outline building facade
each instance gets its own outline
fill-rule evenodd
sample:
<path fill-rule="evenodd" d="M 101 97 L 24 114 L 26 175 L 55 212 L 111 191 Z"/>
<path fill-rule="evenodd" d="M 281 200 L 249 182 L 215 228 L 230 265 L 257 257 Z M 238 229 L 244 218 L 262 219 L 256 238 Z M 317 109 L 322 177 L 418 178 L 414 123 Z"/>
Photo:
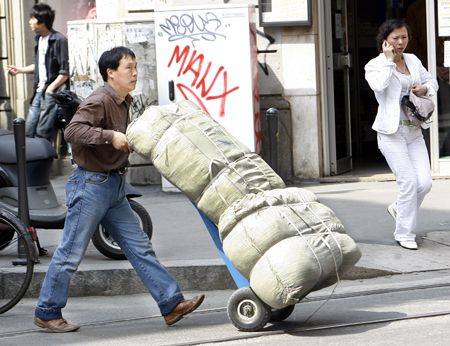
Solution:
<path fill-rule="evenodd" d="M 377 107 L 376 101 L 364 78 L 364 64 L 378 54 L 375 38 L 378 26 L 388 18 L 405 18 L 411 27 L 410 51 L 416 54 L 439 82 L 440 90 L 434 99 L 437 108 L 430 130 L 425 132 L 434 175 L 450 175 L 450 120 L 450 104 L 447 99 L 450 95 L 448 60 L 450 46 L 445 42 L 450 36 L 450 1 L 434 0 L 297 0 L 293 1 L 223 0 L 97 0 L 95 4 L 98 18 L 104 20 L 152 18 L 155 9 L 163 6 L 248 4 L 256 7 L 259 93 L 263 131 L 267 128 L 264 115 L 269 106 L 280 109 L 278 162 L 280 173 L 286 180 L 293 177 L 307 179 L 346 173 L 357 175 L 363 171 L 383 172 L 389 170 L 377 148 L 376 134 L 371 128 Z M 0 9 L 2 53 L 2 67 L 7 63 L 20 65 L 31 61 L 32 39 L 28 29 L 28 12 L 34 1 L 0 0 Z M 13 79 L 3 73 L 0 79 L 0 127 L 8 127 L 14 116 L 25 114 L 29 87 L 28 80 L 24 77 Z M 79 11 L 63 9 L 62 0 L 47 1 L 57 12 L 56 29 L 65 33 L 64 25 L 69 20 L 84 18 L 80 8 L 92 10 L 93 2 L 82 0 L 71 2 Z M 263 143 L 263 155 L 267 154 L 267 137 Z M 20 22 L 11 18 L 23 18 Z"/>

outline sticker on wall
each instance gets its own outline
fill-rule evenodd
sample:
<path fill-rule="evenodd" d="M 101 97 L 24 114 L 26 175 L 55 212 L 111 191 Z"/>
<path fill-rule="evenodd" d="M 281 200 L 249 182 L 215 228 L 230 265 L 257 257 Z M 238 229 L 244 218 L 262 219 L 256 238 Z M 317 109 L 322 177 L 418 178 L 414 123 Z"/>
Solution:
<path fill-rule="evenodd" d="M 444 61 L 443 63 L 444 67 L 450 67 L 450 41 L 444 41 Z"/>
<path fill-rule="evenodd" d="M 450 0 L 438 0 L 437 8 L 438 16 L 438 35 L 441 36 L 450 36 Z"/>

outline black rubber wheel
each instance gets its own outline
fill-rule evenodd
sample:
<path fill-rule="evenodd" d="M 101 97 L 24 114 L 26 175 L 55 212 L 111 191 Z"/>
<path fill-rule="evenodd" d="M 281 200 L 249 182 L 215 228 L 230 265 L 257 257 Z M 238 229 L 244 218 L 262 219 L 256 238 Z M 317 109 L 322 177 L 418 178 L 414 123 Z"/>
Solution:
<path fill-rule="evenodd" d="M 97 250 L 104 255 L 109 258 L 117 260 L 125 260 L 126 256 L 125 255 L 117 243 L 112 237 L 106 229 L 102 226 L 101 224 L 92 237 L 92 241 Z M 153 229 L 151 218 L 148 212 L 142 205 L 137 202 L 133 200 L 129 200 L 130 206 L 137 216 L 142 229 L 145 233 L 151 241 Z"/>
<path fill-rule="evenodd" d="M 29 286 L 33 276 L 35 253 L 35 248 L 30 235 L 27 231 L 23 223 L 14 215 L 4 210 L 0 210 L 0 236 L 7 234 L 4 239 L 9 239 L 7 243 L 4 243 L 0 255 L 0 314 L 9 310 L 17 304 L 24 296 Z M 19 240 L 22 240 L 24 257 L 20 259 L 20 264 L 17 263 L 18 257 L 17 253 Z M 10 237 L 12 231 L 13 237 Z"/>
<path fill-rule="evenodd" d="M 292 313 L 294 311 L 295 305 L 291 305 L 280 309 L 272 309 L 271 313 L 270 322 L 279 322 L 283 321 L 289 317 Z"/>
<path fill-rule="evenodd" d="M 271 308 L 261 301 L 250 288 L 240 288 L 232 294 L 228 302 L 227 312 L 229 318 L 235 327 L 239 330 L 247 332 L 253 332 L 261 330 L 267 323 L 270 319 L 271 313 Z"/>

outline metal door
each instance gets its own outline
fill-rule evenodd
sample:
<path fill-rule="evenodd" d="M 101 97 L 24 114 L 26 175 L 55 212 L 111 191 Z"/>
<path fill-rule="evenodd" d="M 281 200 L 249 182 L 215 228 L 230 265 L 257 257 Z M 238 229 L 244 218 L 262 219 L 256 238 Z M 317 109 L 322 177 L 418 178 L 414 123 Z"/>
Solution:
<path fill-rule="evenodd" d="M 326 55 L 327 77 L 328 116 L 329 132 L 330 174 L 340 174 L 352 169 L 351 125 L 350 92 L 350 80 L 351 56 L 349 52 L 349 36 L 348 23 L 349 21 L 347 0 L 325 0 L 326 36 Z"/>

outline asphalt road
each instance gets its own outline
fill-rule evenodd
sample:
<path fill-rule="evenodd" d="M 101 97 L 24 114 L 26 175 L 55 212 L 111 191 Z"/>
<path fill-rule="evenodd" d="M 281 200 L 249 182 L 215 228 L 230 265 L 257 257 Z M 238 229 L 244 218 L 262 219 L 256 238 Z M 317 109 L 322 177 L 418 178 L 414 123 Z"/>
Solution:
<path fill-rule="evenodd" d="M 296 306 L 294 313 L 283 323 L 268 325 L 259 333 L 245 333 L 237 331 L 229 321 L 226 312 L 227 300 L 232 291 L 208 292 L 207 298 L 199 311 L 194 313 L 171 328 L 166 327 L 153 302 L 147 295 L 71 298 L 64 317 L 83 325 L 79 332 L 68 334 L 50 334 L 42 332 L 33 326 L 31 319 L 35 300 L 26 300 L 6 314 L 0 316 L 0 345 L 7 345 L 145 345 L 180 345 L 220 343 L 227 345 L 249 344 L 268 345 L 279 344 L 294 345 L 353 345 L 393 345 L 448 345 L 450 334 L 450 271 L 416 274 L 340 283 L 329 300 L 330 289 L 316 292 Z"/>

